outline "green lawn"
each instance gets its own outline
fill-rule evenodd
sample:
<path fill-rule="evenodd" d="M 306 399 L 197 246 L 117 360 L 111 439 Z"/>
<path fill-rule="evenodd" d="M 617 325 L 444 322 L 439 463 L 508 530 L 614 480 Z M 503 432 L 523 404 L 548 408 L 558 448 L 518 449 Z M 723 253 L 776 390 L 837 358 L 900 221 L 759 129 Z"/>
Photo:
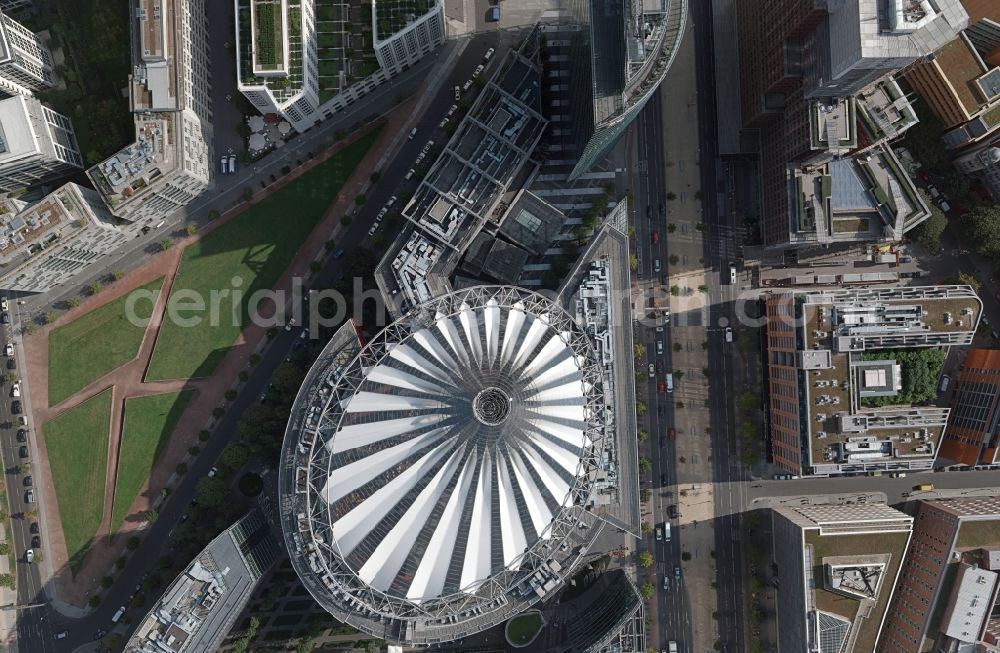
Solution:
<path fill-rule="evenodd" d="M 346 180 L 379 135 L 377 129 L 260 202 L 250 207 L 238 217 L 209 233 L 185 250 L 171 293 L 171 300 L 178 292 L 195 293 L 209 306 L 211 291 L 232 289 L 234 276 L 242 279 L 240 303 L 236 321 L 232 319 L 233 301 L 229 293 L 220 299 L 218 315 L 226 317 L 212 324 L 207 310 L 200 313 L 178 311 L 179 316 L 185 318 L 200 316 L 206 319 L 196 326 L 189 326 L 167 319 L 162 326 L 147 375 L 148 379 L 182 379 L 209 376 L 247 323 L 247 300 L 257 290 L 273 287 L 287 268 L 306 237 L 319 221 Z"/>
<path fill-rule="evenodd" d="M 115 489 L 115 501 L 112 514 L 111 533 L 117 533 L 125 519 L 132 504 L 148 477 L 158 457 L 168 440 L 193 394 L 191 390 L 126 399 L 124 422 Z"/>
<path fill-rule="evenodd" d="M 509 641 L 516 645 L 524 645 L 532 641 L 542 626 L 541 616 L 537 613 L 533 612 L 531 613 L 519 615 L 508 622 L 506 628 L 506 634 Z"/>
<path fill-rule="evenodd" d="M 79 568 L 93 540 L 103 514 L 112 392 L 110 388 L 43 424 L 49 464 L 58 499 L 59 511 L 71 569 L 75 573 Z"/>
<path fill-rule="evenodd" d="M 49 360 L 48 397 L 50 406 L 54 406 L 100 377 L 134 358 L 138 352 L 145 329 L 130 322 L 125 315 L 129 293 L 120 298 L 88 313 L 66 325 L 53 330 L 48 336 Z M 139 319 L 148 319 L 152 309 L 152 302 L 145 300 L 135 302 L 134 309 Z M 158 291 L 163 282 L 162 278 L 143 286 L 138 290 Z"/>

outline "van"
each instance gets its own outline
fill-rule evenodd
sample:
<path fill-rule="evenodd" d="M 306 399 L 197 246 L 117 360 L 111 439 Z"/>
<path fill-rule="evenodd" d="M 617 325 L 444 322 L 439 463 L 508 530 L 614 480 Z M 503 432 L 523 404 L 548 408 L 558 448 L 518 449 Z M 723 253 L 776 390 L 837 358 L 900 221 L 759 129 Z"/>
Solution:
<path fill-rule="evenodd" d="M 662 340 L 658 340 L 656 344 L 656 348 L 657 352 L 658 355 L 662 355 L 664 351 L 663 342 Z"/>
<path fill-rule="evenodd" d="M 947 391 L 950 385 L 950 375 L 942 375 L 939 385 L 939 393 L 943 393 Z"/>
<path fill-rule="evenodd" d="M 673 392 L 673 373 L 668 373 L 665 378 L 666 380 L 666 386 L 668 394 Z"/>
<path fill-rule="evenodd" d="M 490 20 L 493 22 L 499 22 L 500 18 L 500 9 L 498 5 L 493 5 L 490 10 Z"/>
<path fill-rule="evenodd" d="M 733 333 L 732 328 L 728 327 L 725 330 L 725 342 L 730 343 L 734 342 L 733 341 Z"/>
<path fill-rule="evenodd" d="M 125 606 L 121 606 L 113 615 L 111 619 L 112 623 L 116 624 L 120 621 L 126 610 Z"/>
<path fill-rule="evenodd" d="M 413 128 L 410 133 L 408 137 L 409 140 L 413 140 L 415 137 L 417 133 L 417 128 Z"/>
<path fill-rule="evenodd" d="M 220 170 L 221 174 L 228 174 L 228 156 L 222 155 L 220 163 Z"/>
<path fill-rule="evenodd" d="M 730 281 L 731 285 L 735 285 L 737 282 L 737 271 L 735 265 L 731 264 L 730 267 Z"/>
<path fill-rule="evenodd" d="M 670 522 L 665 522 L 663 526 L 664 530 L 664 540 L 668 542 L 671 540 L 671 526 Z"/>
<path fill-rule="evenodd" d="M 657 258 L 654 262 L 654 271 L 658 273 L 659 272 L 661 271 L 661 261 Z"/>

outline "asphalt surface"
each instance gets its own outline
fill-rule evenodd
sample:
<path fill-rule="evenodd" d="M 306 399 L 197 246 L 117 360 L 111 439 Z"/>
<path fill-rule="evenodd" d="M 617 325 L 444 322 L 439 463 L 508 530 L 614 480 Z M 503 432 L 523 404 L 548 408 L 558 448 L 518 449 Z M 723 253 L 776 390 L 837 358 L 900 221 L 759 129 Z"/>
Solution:
<path fill-rule="evenodd" d="M 667 508 L 675 500 L 662 489 L 678 483 L 675 445 L 668 439 L 668 429 L 673 426 L 675 409 L 672 393 L 660 392 L 658 386 L 673 369 L 669 321 L 661 314 L 648 312 L 637 317 L 635 341 L 646 345 L 646 366 L 651 361 L 656 371 L 645 384 L 636 384 L 636 397 L 646 402 L 648 411 L 645 419 L 650 436 L 655 526 L 671 521 L 671 539 L 652 540 L 657 573 L 656 623 L 658 628 L 653 645 L 666 650 L 666 641 L 683 639 L 679 635 L 690 630 L 690 606 L 685 592 L 679 591 L 674 578 L 674 569 L 681 561 L 680 529 L 676 521 L 668 519 Z M 666 293 L 670 285 L 668 268 L 667 241 L 666 193 L 664 172 L 666 161 L 662 135 L 663 113 L 661 96 L 658 92 L 652 97 L 635 122 L 637 157 L 646 174 L 635 175 L 633 217 L 639 261 L 639 284 L 645 288 L 652 282 L 654 293 Z M 663 579 L 665 575 L 670 577 L 670 590 L 663 590 Z M 644 308 L 648 311 L 650 293 L 644 295 Z M 658 243 L 653 242 L 653 232 L 658 232 Z M 649 487 L 644 475 L 640 475 L 644 486 Z M 664 294 L 661 300 L 663 305 L 669 304 Z"/>
<path fill-rule="evenodd" d="M 198 480 L 206 475 L 229 440 L 243 411 L 257 400 L 267 387 L 274 369 L 286 359 L 299 338 L 303 326 L 287 331 L 282 330 L 264 353 L 242 392 L 217 427 L 213 438 L 202 445 L 202 451 L 171 495 L 171 500 L 161 507 L 157 521 L 150 526 L 113 587 L 103 594 L 101 605 L 82 619 L 73 619 L 53 610 L 42 591 L 38 565 L 18 564 L 19 604 L 25 607 L 19 611 L 17 623 L 19 652 L 38 653 L 69 651 L 92 642 L 96 630 L 112 630 L 111 617 L 119 607 L 126 606 L 138 580 L 153 569 L 171 532 L 188 508 Z M 495 47 L 497 51 L 483 75 L 488 75 L 501 59 L 500 38 L 511 39 L 511 35 L 494 33 L 479 36 L 469 44 L 417 124 L 417 137 L 405 141 L 399 153 L 382 171 L 381 177 L 368 194 L 369 200 L 358 212 L 350 227 L 337 242 L 338 248 L 349 251 L 369 244 L 368 230 L 377 212 L 388 199 L 407 186 L 401 181 L 428 139 L 443 144 L 449 136 L 437 126 L 455 100 L 452 89 L 468 80 L 488 48 Z M 221 198 L 239 192 L 247 182 L 252 182 L 292 162 L 312 148 L 320 149 L 333 131 L 357 120 L 356 114 L 347 113 L 344 119 L 335 119 L 306 133 L 258 165 L 258 171 L 250 174 L 246 182 L 230 183 L 230 190 L 221 192 Z M 395 95 L 406 89 L 415 90 L 438 60 L 432 55 L 407 77 L 385 88 L 393 102 L 374 103 L 356 112 L 368 116 L 379 107 L 392 108 Z M 326 287 L 341 276 L 344 259 L 334 260 L 330 258 L 311 286 Z M 127 269 L 130 263 L 140 264 L 148 255 L 141 247 L 121 260 L 107 265 L 103 274 L 112 269 Z M 18 454 L 14 429 L 6 428 L 0 435 L 6 462 Z M 27 522 L 14 522 L 14 539 L 20 560 L 30 536 Z M 120 621 L 117 632 L 126 635 L 148 612 L 155 598 L 142 607 L 125 614 L 132 622 L 126 629 Z M 9 421 L 9 400 L 0 402 L 0 421 Z M 143 242 L 156 243 L 163 234 L 158 230 L 143 238 Z M 8 487 L 21 490 L 20 479 L 8 474 Z M 56 641 L 53 635 L 64 630 L 70 631 L 66 639 Z M 12 494 L 12 510 L 17 510 L 18 497 Z M 473 100 L 475 90 L 470 90 L 462 99 Z M 417 187 L 415 179 L 409 182 L 410 189 Z M 209 203 L 219 207 L 219 197 Z M 212 54 L 226 51 L 216 47 Z"/>

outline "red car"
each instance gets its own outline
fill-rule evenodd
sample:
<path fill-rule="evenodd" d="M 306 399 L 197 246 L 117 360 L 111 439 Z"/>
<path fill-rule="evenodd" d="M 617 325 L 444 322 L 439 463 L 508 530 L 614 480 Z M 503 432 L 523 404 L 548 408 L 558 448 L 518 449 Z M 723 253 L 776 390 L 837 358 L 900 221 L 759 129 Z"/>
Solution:
<path fill-rule="evenodd" d="M 652 242 L 654 244 L 658 244 L 659 240 L 659 231 L 656 229 L 654 229 L 651 234 Z"/>
<path fill-rule="evenodd" d="M 668 427 L 668 437 L 670 441 L 674 441 L 676 438 L 676 432 L 674 427 L 670 427 L 669 429 Z"/>
<path fill-rule="evenodd" d="M 662 382 L 659 382 L 657 386 L 659 394 L 660 393 L 665 393 L 666 389 L 666 387 L 665 383 L 661 381 Z"/>

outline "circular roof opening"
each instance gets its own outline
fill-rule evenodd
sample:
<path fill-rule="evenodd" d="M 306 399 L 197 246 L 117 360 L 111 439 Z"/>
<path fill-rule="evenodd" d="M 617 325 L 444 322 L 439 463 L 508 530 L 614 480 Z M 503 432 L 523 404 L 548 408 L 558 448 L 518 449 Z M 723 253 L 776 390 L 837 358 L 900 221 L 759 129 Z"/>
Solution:
<path fill-rule="evenodd" d="M 473 400 L 473 409 L 475 417 L 483 424 L 490 426 L 496 426 L 502 424 L 507 418 L 510 413 L 511 398 L 506 395 L 500 388 L 490 387 L 480 391 Z"/>

